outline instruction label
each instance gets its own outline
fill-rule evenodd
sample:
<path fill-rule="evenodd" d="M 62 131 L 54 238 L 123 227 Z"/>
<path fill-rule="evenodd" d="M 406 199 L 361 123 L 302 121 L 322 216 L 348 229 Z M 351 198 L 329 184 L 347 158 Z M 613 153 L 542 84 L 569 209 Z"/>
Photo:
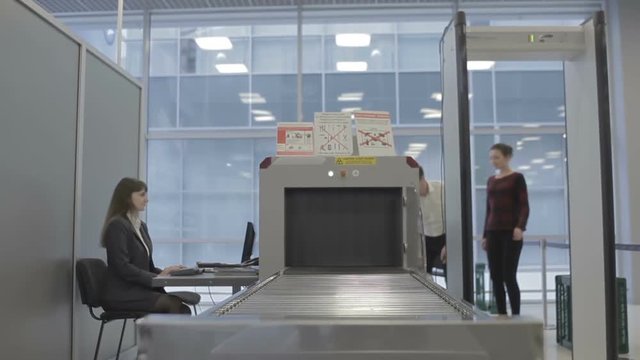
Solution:
<path fill-rule="evenodd" d="M 314 154 L 313 127 L 313 123 L 279 123 L 277 130 L 277 156 L 310 156 Z"/>
<path fill-rule="evenodd" d="M 389 112 L 365 111 L 354 112 L 357 133 L 358 149 L 360 155 L 380 156 L 395 156 L 395 148 L 393 135 Z"/>
<path fill-rule="evenodd" d="M 338 157 L 335 159 L 336 165 L 376 165 L 377 161 L 377 157 Z"/>
<path fill-rule="evenodd" d="M 322 113 L 315 113 L 314 129 L 316 153 L 318 155 L 353 155 L 353 149 L 351 114 L 343 112 L 326 112 Z"/>

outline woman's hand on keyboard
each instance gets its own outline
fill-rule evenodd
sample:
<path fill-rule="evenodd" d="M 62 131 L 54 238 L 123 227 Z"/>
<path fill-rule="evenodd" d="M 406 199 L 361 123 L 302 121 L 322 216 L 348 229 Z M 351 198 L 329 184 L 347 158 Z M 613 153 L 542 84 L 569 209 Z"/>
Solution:
<path fill-rule="evenodd" d="M 181 265 L 173 265 L 163 269 L 162 272 L 158 275 L 162 276 L 166 276 L 169 275 L 173 272 L 177 270 L 180 270 L 186 268 L 185 266 Z"/>

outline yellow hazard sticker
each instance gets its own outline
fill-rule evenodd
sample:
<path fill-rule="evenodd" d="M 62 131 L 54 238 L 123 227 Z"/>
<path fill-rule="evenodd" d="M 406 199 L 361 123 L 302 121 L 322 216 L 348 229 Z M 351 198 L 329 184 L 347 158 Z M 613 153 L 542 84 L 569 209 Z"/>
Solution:
<path fill-rule="evenodd" d="M 377 161 L 377 157 L 336 157 L 335 161 L 336 165 L 376 165 Z"/>

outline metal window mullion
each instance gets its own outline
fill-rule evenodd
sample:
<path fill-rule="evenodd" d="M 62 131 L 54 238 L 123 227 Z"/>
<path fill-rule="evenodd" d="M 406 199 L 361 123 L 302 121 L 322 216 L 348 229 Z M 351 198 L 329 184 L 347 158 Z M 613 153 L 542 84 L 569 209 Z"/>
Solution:
<path fill-rule="evenodd" d="M 181 29 L 182 28 L 178 27 L 178 34 L 176 42 L 176 55 L 177 59 L 176 64 L 177 68 L 176 71 L 176 109 L 175 120 L 176 128 L 181 128 L 180 109 L 181 85 L 182 68 L 181 47 Z"/>
<path fill-rule="evenodd" d="M 303 121 L 304 116 L 303 107 L 303 40 L 302 16 L 303 8 L 303 0 L 298 0 L 297 9 L 297 78 L 296 76 L 297 84 L 297 92 L 296 103 L 297 121 L 299 122 Z"/>
<path fill-rule="evenodd" d="M 399 75 L 399 50 L 398 27 L 398 22 L 393 23 L 394 32 L 393 37 L 394 35 L 394 72 L 395 90 L 394 95 L 395 93 L 395 101 L 396 119 L 396 123 L 400 125 L 400 112 Z"/>
<path fill-rule="evenodd" d="M 324 31 L 320 37 L 321 41 L 321 86 L 322 104 L 321 108 L 324 113 L 326 110 L 326 67 L 326 49 L 325 40 L 326 42 L 325 35 L 326 31 Z"/>
<path fill-rule="evenodd" d="M 84 151 L 85 95 L 86 83 L 86 68 L 87 48 L 82 43 L 79 47 L 78 79 L 76 132 L 75 168 L 74 201 L 73 232 L 72 247 L 72 256 L 74 265 L 80 252 L 81 227 L 82 205 L 81 207 L 82 194 L 82 190 Z M 77 286 L 72 286 L 71 294 L 73 299 L 71 303 L 71 327 L 72 359 L 77 359 L 79 346 L 76 341 L 78 332 L 78 318 L 75 314 L 74 308 L 76 303 L 77 291 Z M 73 269 L 71 275 L 73 284 L 75 285 L 77 276 Z"/>
<path fill-rule="evenodd" d="M 118 0 L 117 5 L 116 30 L 117 28 L 116 35 L 116 63 L 122 67 L 122 50 L 123 30 L 124 0 Z"/>
<path fill-rule="evenodd" d="M 149 99 L 150 69 L 150 46 L 151 16 L 149 11 L 145 11 L 143 17 L 143 52 L 142 75 L 142 100 L 140 116 L 141 116 L 140 125 L 140 139 L 139 168 L 138 172 L 140 178 L 148 181 L 147 177 L 148 163 L 148 142 L 147 133 L 148 135 L 149 113 L 148 109 Z M 145 213 L 145 221 L 146 219 L 146 211 Z"/>
<path fill-rule="evenodd" d="M 185 237 L 184 232 L 184 199 L 185 189 L 184 185 L 185 169 L 185 150 L 186 146 L 185 144 L 187 140 L 179 140 L 180 153 L 180 157 L 179 157 L 181 173 L 180 179 L 179 202 L 180 215 L 179 228 L 179 236 L 181 239 Z M 184 245 L 181 241 L 179 244 L 179 254 L 180 264 L 184 263 Z"/>
<path fill-rule="evenodd" d="M 253 50 L 254 42 L 253 33 L 254 29 L 253 26 L 249 26 L 248 39 L 249 44 L 248 49 L 249 54 L 248 55 L 248 68 L 249 66 L 248 82 L 249 94 L 253 93 L 253 76 L 255 75 L 253 72 L 254 67 L 253 60 Z M 249 110 L 247 114 L 248 127 L 253 127 L 253 119 L 252 115 L 253 105 L 253 101 L 249 101 Z"/>

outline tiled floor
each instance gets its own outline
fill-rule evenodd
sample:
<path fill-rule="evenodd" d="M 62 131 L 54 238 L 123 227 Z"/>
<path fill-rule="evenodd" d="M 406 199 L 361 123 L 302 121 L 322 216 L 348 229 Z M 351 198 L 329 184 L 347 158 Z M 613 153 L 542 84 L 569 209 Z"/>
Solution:
<path fill-rule="evenodd" d="M 545 360 L 572 360 L 572 351 L 560 346 L 556 343 L 555 316 L 555 304 L 548 304 L 548 325 L 552 325 L 552 328 L 545 330 L 544 336 L 545 346 Z M 620 359 L 631 360 L 640 360 L 640 305 L 630 305 L 628 308 L 628 324 L 630 348 L 629 354 L 623 354 L 619 356 Z M 542 304 L 525 304 L 522 308 L 522 314 L 525 316 L 531 316 L 542 320 L 543 317 Z"/>

